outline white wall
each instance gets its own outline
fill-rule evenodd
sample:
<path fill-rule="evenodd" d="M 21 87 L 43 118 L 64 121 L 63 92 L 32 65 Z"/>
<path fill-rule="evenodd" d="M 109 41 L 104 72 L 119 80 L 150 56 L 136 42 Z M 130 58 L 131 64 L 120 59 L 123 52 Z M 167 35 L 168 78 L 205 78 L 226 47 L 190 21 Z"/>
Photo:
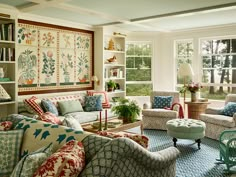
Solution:
<path fill-rule="evenodd" d="M 136 32 L 128 34 L 127 41 L 132 40 L 138 41 L 147 40 L 153 41 L 153 78 L 154 90 L 175 90 L 176 76 L 176 63 L 174 57 L 174 41 L 181 39 L 193 39 L 195 53 L 193 61 L 193 67 L 195 75 L 194 77 L 194 81 L 199 81 L 201 77 L 201 71 L 199 70 L 200 66 L 200 62 L 196 61 L 200 59 L 199 50 L 199 39 L 202 38 L 213 37 L 217 36 L 219 37 L 236 35 L 236 23 L 235 25 L 231 25 L 220 27 L 215 27 L 200 29 L 180 31 L 179 32 L 157 33 L 152 32 L 138 33 Z"/>

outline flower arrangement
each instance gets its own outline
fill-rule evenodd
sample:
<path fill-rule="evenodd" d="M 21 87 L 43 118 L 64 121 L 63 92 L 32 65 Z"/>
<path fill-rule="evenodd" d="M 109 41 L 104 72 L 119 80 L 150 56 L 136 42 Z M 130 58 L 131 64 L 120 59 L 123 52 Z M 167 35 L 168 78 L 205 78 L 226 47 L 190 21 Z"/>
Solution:
<path fill-rule="evenodd" d="M 186 85 L 185 85 L 181 88 L 180 93 L 185 93 L 186 91 L 190 91 L 192 93 L 196 93 L 197 92 L 202 88 L 203 88 L 199 83 L 195 83 L 194 82 L 190 83 Z"/>

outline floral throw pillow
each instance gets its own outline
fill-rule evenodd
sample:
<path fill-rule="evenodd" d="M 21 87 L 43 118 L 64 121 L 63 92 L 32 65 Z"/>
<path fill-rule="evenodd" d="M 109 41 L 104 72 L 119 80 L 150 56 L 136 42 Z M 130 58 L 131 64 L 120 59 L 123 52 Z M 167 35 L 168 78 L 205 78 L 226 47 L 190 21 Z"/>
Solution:
<path fill-rule="evenodd" d="M 153 108 L 163 108 L 167 107 L 170 108 L 172 104 L 173 98 L 172 96 L 155 96 L 153 102 Z"/>
<path fill-rule="evenodd" d="M 10 121 L 3 121 L 5 122 L 0 122 L 0 131 L 4 131 L 12 129 L 11 128 L 13 123 Z"/>
<path fill-rule="evenodd" d="M 77 177 L 83 169 L 85 166 L 85 153 L 84 148 L 82 143 L 74 140 L 72 140 L 67 143 L 61 147 L 58 151 L 50 156 L 37 170 L 34 174 L 33 177 L 51 176 L 64 177 L 69 177 L 67 176 L 73 177 Z"/>
<path fill-rule="evenodd" d="M 45 112 L 47 113 L 42 113 L 44 114 L 40 115 L 38 119 L 43 121 L 55 124 L 57 124 L 61 125 L 63 123 L 61 121 L 57 116 L 50 112 Z"/>
<path fill-rule="evenodd" d="M 104 108 L 102 108 L 101 95 L 96 95 L 92 96 L 85 96 L 85 105 L 84 110 L 88 112 L 93 111 L 100 111 Z"/>

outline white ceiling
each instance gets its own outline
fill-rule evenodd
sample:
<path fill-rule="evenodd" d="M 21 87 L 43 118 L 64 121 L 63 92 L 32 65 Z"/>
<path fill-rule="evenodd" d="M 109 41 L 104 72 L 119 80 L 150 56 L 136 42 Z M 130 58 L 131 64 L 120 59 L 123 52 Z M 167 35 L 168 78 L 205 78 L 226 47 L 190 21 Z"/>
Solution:
<path fill-rule="evenodd" d="M 229 25 L 236 24 L 236 0 L 121 0 L 117 1 L 107 0 L 0 0 L 0 5 L 9 6 L 14 7 L 24 14 L 37 16 L 48 17 L 91 26 L 91 27 L 100 26 L 107 26 L 112 25 L 130 31 L 171 31 L 195 28 L 209 27 L 210 26 Z"/>

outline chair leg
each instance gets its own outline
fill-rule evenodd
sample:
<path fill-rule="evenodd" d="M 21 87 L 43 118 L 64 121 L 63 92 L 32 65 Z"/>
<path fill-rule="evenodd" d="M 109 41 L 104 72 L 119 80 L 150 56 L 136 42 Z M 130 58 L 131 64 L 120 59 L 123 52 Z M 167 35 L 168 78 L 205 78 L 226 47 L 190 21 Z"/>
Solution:
<path fill-rule="evenodd" d="M 201 141 L 201 139 L 198 139 L 194 141 L 198 143 L 198 149 L 201 149 L 200 145 Z"/>
<path fill-rule="evenodd" d="M 174 137 L 173 139 L 174 145 L 174 147 L 178 147 L 176 145 L 177 140 L 178 139 Z"/>

